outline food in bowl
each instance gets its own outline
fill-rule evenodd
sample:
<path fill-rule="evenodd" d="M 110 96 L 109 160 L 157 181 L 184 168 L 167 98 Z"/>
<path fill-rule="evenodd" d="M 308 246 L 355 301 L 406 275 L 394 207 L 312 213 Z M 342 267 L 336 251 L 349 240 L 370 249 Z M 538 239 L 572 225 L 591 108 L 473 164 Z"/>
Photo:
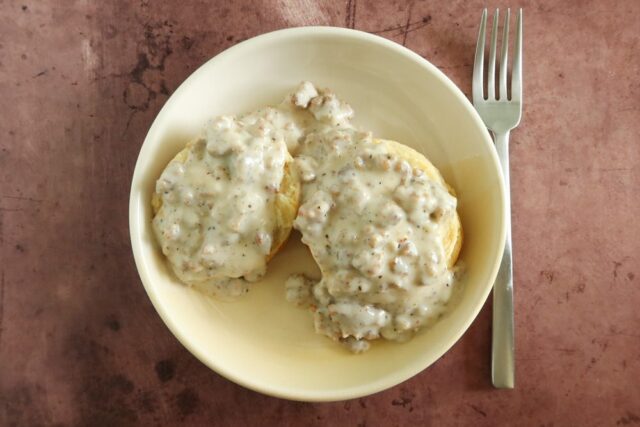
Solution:
<path fill-rule="evenodd" d="M 238 117 L 220 116 L 209 122 L 199 137 L 192 141 L 170 161 L 157 182 L 152 199 L 154 232 L 163 252 L 176 276 L 184 283 L 195 287 L 203 292 L 221 297 L 236 297 L 248 291 L 250 283 L 258 280 L 265 274 L 267 261 L 274 256 L 288 238 L 298 205 L 300 186 L 286 143 L 288 139 L 297 139 L 296 130 L 284 123 L 278 110 L 267 108 Z"/>
<path fill-rule="evenodd" d="M 455 193 L 425 156 L 395 141 L 374 139 L 371 133 L 361 131 L 352 124 L 353 109 L 329 90 L 319 90 L 311 82 L 304 82 L 277 107 L 266 107 L 238 117 L 221 116 L 212 120 L 201 134 L 171 161 L 158 180 L 152 202 L 155 214 L 153 224 L 156 236 L 176 276 L 185 283 L 216 296 L 237 296 L 249 290 L 249 284 L 263 276 L 268 262 L 287 239 L 292 227 L 298 229 L 323 275 L 319 282 L 294 274 L 285 283 L 286 300 L 313 310 L 315 331 L 346 345 L 353 353 L 368 350 L 370 341 L 380 338 L 402 342 L 443 315 L 454 289 L 456 271 L 455 264 L 463 241 Z"/>
<path fill-rule="evenodd" d="M 322 279 L 316 282 L 299 275 L 292 276 L 286 283 L 287 300 L 312 309 L 316 331 L 344 344 L 355 353 L 369 349 L 369 341 L 380 338 L 399 341 L 406 340 L 416 331 L 434 321 L 444 313 L 454 286 L 454 268 L 462 243 L 462 227 L 457 213 L 455 193 L 446 183 L 437 169 L 421 154 L 408 147 L 393 141 L 373 139 L 371 133 L 360 131 L 351 124 L 353 110 L 328 90 L 316 90 L 310 83 L 304 83 L 291 98 L 292 103 L 315 118 L 313 127 L 296 151 L 296 161 L 302 181 L 302 202 L 293 226 L 302 233 L 302 241 L 308 246 L 322 273 Z"/>

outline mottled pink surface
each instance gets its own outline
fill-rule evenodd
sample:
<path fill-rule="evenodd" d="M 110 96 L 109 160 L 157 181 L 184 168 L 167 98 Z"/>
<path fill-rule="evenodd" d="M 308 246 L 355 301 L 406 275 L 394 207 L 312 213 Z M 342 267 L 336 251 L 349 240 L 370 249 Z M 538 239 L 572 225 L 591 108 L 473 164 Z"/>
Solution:
<path fill-rule="evenodd" d="M 0 425 L 212 425 L 552 425 L 640 425 L 640 204 L 640 1 L 506 2 L 525 9 L 525 109 L 521 126 L 511 135 L 516 299 L 517 389 L 497 392 L 490 385 L 490 302 L 453 350 L 420 375 L 392 389 L 367 398 L 328 404 L 295 403 L 264 396 L 233 384 L 206 368 L 177 342 L 154 311 L 137 276 L 130 248 L 127 216 L 129 183 L 141 143 L 154 117 L 173 90 L 204 61 L 240 41 L 273 29 L 310 24 L 350 26 L 387 37 L 409 47 L 442 69 L 468 94 L 481 2 L 458 0 L 448 2 L 268 0 L 260 2 L 192 2 L 186 7 L 170 1 L 104 2 L 96 1 L 0 1 L 0 267 Z"/>

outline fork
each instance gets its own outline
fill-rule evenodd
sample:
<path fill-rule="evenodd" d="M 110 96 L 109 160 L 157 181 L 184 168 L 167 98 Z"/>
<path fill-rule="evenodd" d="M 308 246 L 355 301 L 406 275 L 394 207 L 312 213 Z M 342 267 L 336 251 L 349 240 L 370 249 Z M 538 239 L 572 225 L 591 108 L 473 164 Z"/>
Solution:
<path fill-rule="evenodd" d="M 510 10 L 507 9 L 503 30 L 499 75 L 499 93 L 496 92 L 496 52 L 499 12 L 497 8 L 493 18 L 488 65 L 487 92 L 485 97 L 483 86 L 485 35 L 487 19 L 487 9 L 483 9 L 475 56 L 472 86 L 473 104 L 483 121 L 494 137 L 496 150 L 500 161 L 506 188 L 506 214 L 507 230 L 505 246 L 498 274 L 493 289 L 492 350 L 492 381 L 495 388 L 513 388 L 515 374 L 514 343 L 513 275 L 512 258 L 510 190 L 508 145 L 510 131 L 520 123 L 522 109 L 522 26 L 523 16 L 521 8 L 517 14 L 515 49 L 511 77 L 510 98 L 507 91 L 507 69 Z"/>

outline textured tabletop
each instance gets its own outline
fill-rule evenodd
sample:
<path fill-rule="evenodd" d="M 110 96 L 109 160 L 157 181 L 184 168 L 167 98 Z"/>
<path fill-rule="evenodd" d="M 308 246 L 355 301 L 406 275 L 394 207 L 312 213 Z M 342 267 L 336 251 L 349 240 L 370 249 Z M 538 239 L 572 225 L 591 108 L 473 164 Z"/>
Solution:
<path fill-rule="evenodd" d="M 148 127 L 170 94 L 203 62 L 240 41 L 274 29 L 307 25 L 346 26 L 381 35 L 413 49 L 442 70 L 468 95 L 477 28 L 483 3 L 476 1 L 349 1 L 279 0 L 198 2 L 148 1 L 0 1 L 0 426 L 73 425 L 291 425 L 460 425 L 487 426 L 640 425 L 640 34 L 638 1 L 506 1 L 513 7 L 525 7 L 524 116 L 511 137 L 517 355 L 517 389 L 496 392 L 490 384 L 491 301 L 459 342 L 430 368 L 399 386 L 366 398 L 327 404 L 297 403 L 264 396 L 231 383 L 202 365 L 171 335 L 148 300 L 135 269 L 128 235 L 128 192 L 135 161 Z"/>

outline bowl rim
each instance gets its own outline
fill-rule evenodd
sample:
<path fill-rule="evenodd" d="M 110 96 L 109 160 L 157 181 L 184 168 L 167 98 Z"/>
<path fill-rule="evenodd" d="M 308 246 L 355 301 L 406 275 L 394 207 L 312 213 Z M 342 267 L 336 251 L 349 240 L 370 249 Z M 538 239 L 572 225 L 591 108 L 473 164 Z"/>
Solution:
<path fill-rule="evenodd" d="M 361 397 L 377 393 L 397 385 L 420 373 L 449 351 L 468 329 L 485 303 L 497 275 L 505 243 L 507 226 L 506 209 L 506 192 L 503 174 L 493 142 L 486 127 L 474 107 L 458 86 L 434 65 L 424 58 L 406 47 L 380 36 L 354 29 L 326 26 L 310 26 L 281 29 L 269 32 L 250 38 L 228 48 L 206 61 L 190 74 L 176 89 L 171 96 L 178 93 L 207 68 L 220 61 L 237 50 L 253 45 L 295 37 L 310 36 L 334 36 L 350 38 L 378 45 L 393 50 L 418 64 L 445 85 L 464 107 L 472 119 L 481 130 L 483 143 L 488 145 L 491 159 L 498 174 L 500 202 L 501 206 L 499 250 L 490 275 L 490 279 L 461 327 L 450 336 L 443 347 L 444 351 L 437 358 L 420 360 L 412 369 L 374 381 L 347 388 L 340 388 L 328 390 L 299 390 L 274 384 L 268 384 L 245 377 L 219 363 L 201 352 L 184 336 L 180 333 L 176 322 L 160 302 L 150 285 L 150 279 L 147 272 L 147 264 L 139 237 L 138 216 L 138 193 L 136 184 L 141 178 L 140 162 L 146 153 L 149 135 L 164 115 L 169 97 L 158 113 L 147 132 L 136 161 L 132 178 L 129 201 L 129 227 L 132 250 L 137 271 L 147 294 L 159 316 L 175 337 L 188 351 L 209 368 L 229 380 L 244 387 L 270 396 L 298 401 L 317 402 L 339 401 Z"/>

